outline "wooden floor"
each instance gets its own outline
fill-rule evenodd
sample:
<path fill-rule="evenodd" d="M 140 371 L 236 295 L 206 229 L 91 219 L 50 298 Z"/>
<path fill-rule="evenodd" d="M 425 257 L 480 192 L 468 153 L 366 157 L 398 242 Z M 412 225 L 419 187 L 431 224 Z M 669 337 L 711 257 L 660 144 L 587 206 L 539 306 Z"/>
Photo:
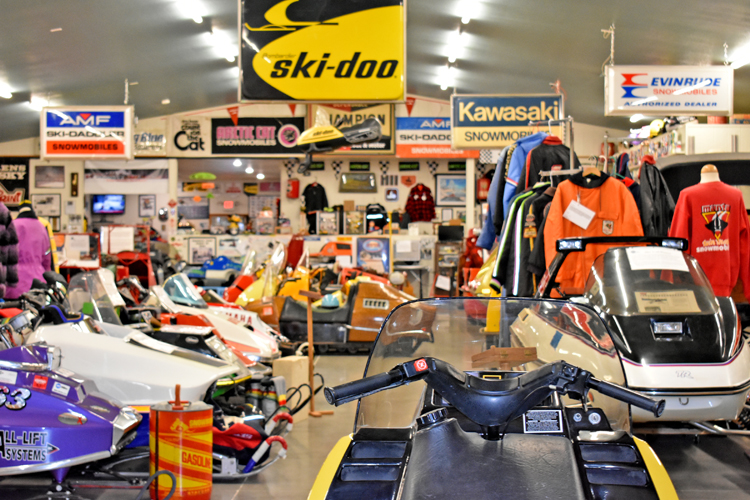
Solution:
<path fill-rule="evenodd" d="M 703 437 L 697 444 L 692 437 L 675 436 L 647 438 L 665 464 L 681 499 L 686 500 L 702 499 L 731 500 L 750 499 L 750 462 L 745 458 L 744 451 L 750 448 L 750 438 Z M 317 419 L 309 418 L 296 424 L 288 437 L 289 450 L 287 459 L 278 462 L 261 474 L 242 483 L 214 484 L 212 500 L 268 499 L 281 500 L 306 499 L 318 471 L 329 451 L 340 437 L 352 431 L 356 402 L 336 409 L 334 415 Z M 363 356 L 328 355 L 319 358 L 316 371 L 322 373 L 328 385 L 334 385 L 361 377 L 367 358 Z M 134 500 L 138 490 L 103 490 L 79 489 L 70 500 Z M 0 480 L 0 499 L 26 500 L 47 498 L 46 489 L 18 489 L 6 487 Z M 317 403 L 318 408 L 329 408 L 320 394 Z"/>

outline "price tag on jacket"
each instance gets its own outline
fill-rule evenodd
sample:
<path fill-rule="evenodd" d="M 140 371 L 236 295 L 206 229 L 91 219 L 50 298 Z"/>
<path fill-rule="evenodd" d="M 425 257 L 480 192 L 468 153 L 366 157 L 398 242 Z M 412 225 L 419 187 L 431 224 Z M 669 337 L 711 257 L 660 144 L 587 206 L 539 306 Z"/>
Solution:
<path fill-rule="evenodd" d="M 586 207 L 573 199 L 564 212 L 563 217 L 585 230 L 586 230 L 595 216 L 595 212 Z"/>

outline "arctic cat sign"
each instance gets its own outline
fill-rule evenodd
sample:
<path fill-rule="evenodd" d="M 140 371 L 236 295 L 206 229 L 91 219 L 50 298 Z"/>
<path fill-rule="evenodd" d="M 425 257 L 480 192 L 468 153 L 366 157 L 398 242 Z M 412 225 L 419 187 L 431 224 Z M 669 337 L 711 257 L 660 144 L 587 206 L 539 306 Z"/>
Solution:
<path fill-rule="evenodd" d="M 343 0 L 322 3 L 311 0 L 241 0 L 241 64 L 240 100 L 357 102 L 362 101 L 401 101 L 405 95 L 405 12 L 403 0 Z"/>
<path fill-rule="evenodd" d="M 485 149 L 500 148 L 511 144 L 521 138 L 534 133 L 534 128 L 528 125 L 529 121 L 540 121 L 557 120 L 563 116 L 562 99 L 561 95 L 476 96 L 472 95 L 453 95 L 451 99 L 452 115 L 452 149 Z M 552 134 L 560 135 L 559 127 L 552 127 Z"/>

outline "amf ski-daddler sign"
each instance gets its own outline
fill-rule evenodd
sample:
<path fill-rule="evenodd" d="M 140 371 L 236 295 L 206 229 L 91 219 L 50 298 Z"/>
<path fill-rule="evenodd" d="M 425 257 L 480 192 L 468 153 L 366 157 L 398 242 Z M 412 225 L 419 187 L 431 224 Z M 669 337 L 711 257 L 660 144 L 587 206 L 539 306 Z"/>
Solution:
<path fill-rule="evenodd" d="M 241 63 L 240 100 L 291 101 L 401 101 L 405 95 L 405 9 L 403 0 L 337 0 L 333 2 L 321 2 L 314 0 L 241 0 Z"/>
<path fill-rule="evenodd" d="M 513 96 L 501 95 L 496 96 L 455 95 L 451 96 L 452 117 L 452 149 L 485 149 L 500 148 L 511 144 L 521 138 L 534 133 L 535 128 L 528 125 L 529 121 L 558 120 L 563 114 L 561 95 L 517 95 Z M 559 127 L 552 127 L 552 133 L 559 136 L 561 131 Z"/>

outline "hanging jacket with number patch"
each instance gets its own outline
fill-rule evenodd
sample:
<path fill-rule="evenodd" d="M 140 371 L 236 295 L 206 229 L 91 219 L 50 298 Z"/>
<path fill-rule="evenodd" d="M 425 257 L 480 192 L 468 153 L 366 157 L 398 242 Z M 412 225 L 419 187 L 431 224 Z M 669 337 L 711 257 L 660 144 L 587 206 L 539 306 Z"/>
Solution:
<path fill-rule="evenodd" d="M 518 193 L 536 184 L 540 179 L 540 173 L 544 171 L 549 171 L 566 169 L 570 169 L 570 149 L 562 144 L 561 139 L 555 136 L 548 136 L 536 147 L 529 152 L 523 169 L 518 180 L 516 191 Z M 580 167 L 580 162 L 574 153 L 574 158 L 575 168 Z"/>
<path fill-rule="evenodd" d="M 556 241 L 563 238 L 576 237 L 617 236 L 643 236 L 643 230 L 635 201 L 625 185 L 603 173 L 598 177 L 585 177 L 579 172 L 560 184 L 551 203 L 544 230 L 545 258 L 547 269 L 556 254 Z M 581 294 L 594 260 L 612 245 L 588 245 L 584 252 L 573 252 L 567 257 L 556 278 L 562 289 L 570 294 Z M 576 201 L 595 213 L 585 229 L 563 216 L 569 206 Z"/>

